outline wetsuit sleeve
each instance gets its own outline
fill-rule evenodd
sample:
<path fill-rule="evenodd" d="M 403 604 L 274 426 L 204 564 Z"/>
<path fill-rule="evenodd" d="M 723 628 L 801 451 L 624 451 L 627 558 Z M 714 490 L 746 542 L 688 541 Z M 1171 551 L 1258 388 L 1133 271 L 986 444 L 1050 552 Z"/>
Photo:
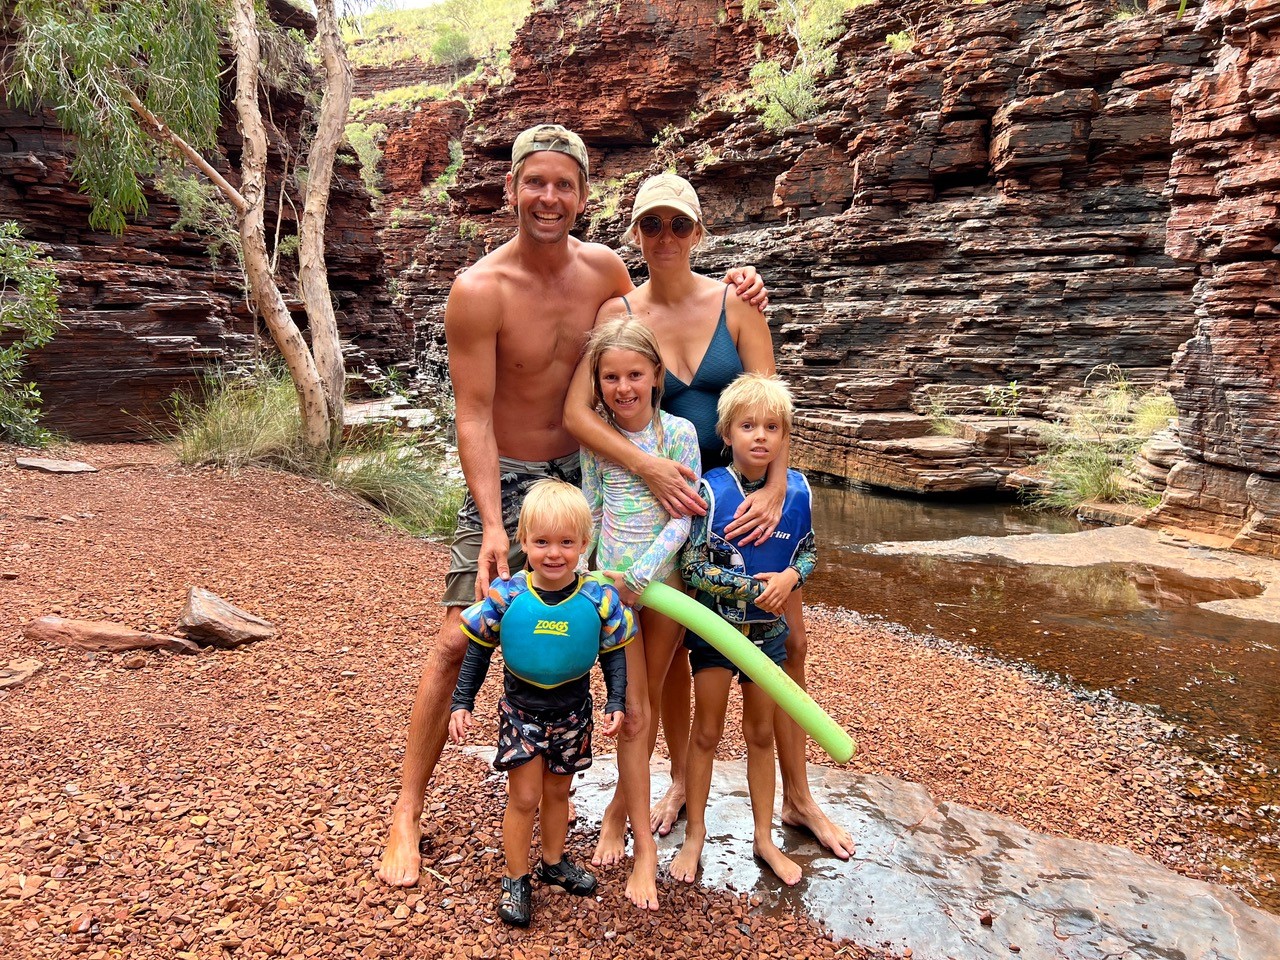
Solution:
<path fill-rule="evenodd" d="M 492 584 L 488 594 L 482 601 L 467 608 L 462 615 L 461 627 L 464 634 L 470 639 L 483 646 L 492 647 L 498 645 L 501 620 L 511 600 L 517 580 L 513 579 L 505 581 L 498 580 Z"/>
<path fill-rule="evenodd" d="M 612 585 L 604 585 L 591 581 L 601 591 L 597 607 L 601 622 L 600 649 L 602 653 L 623 648 L 633 640 L 637 632 L 637 624 L 636 615 L 631 608 L 622 603 L 620 596 Z"/>
<path fill-rule="evenodd" d="M 710 520 L 709 516 L 697 516 L 693 518 L 690 537 L 681 555 L 681 573 L 686 583 L 700 592 L 731 601 L 751 603 L 762 593 L 766 586 L 764 582 L 728 570 L 712 562 L 708 536 Z M 700 495 L 709 502 L 711 498 L 709 489 L 704 481 L 699 488 Z"/>
<path fill-rule="evenodd" d="M 470 711 L 474 710 L 475 698 L 483 684 L 494 652 L 494 646 L 486 646 L 473 640 L 468 642 L 466 651 L 460 670 L 459 677 L 452 696 L 450 712 L 463 709 Z"/>
<path fill-rule="evenodd" d="M 802 587 L 812 572 L 816 564 L 817 555 L 815 534 L 810 530 L 802 540 L 790 567 L 795 570 L 799 577 L 795 590 Z"/>
<path fill-rule="evenodd" d="M 626 655 L 625 649 L 613 648 L 601 654 L 600 663 L 606 690 L 606 703 L 604 709 L 605 714 L 621 711 L 625 711 L 625 698 L 627 682 Z"/>
<path fill-rule="evenodd" d="M 689 517 L 668 516 L 667 522 L 649 546 L 624 574 L 624 582 L 638 594 L 650 583 L 655 573 L 672 558 L 676 557 L 689 536 L 691 521 Z M 664 416 L 663 422 L 665 447 L 664 455 L 671 460 L 688 465 L 700 476 L 701 461 L 696 432 L 690 422 L 678 417 Z M 697 481 L 690 483 L 691 489 L 697 490 Z"/>
<path fill-rule="evenodd" d="M 592 531 L 586 556 L 596 558 L 601 537 L 604 495 L 599 461 L 594 454 L 586 448 L 580 450 L 581 479 L 581 488 L 591 510 L 592 522 Z"/>

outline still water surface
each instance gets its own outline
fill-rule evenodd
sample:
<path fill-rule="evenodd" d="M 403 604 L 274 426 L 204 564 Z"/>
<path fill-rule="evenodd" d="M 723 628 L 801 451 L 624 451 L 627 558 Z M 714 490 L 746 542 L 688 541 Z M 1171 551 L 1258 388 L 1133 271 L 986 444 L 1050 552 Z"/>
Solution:
<path fill-rule="evenodd" d="M 911 631 L 965 643 L 980 651 L 1153 708 L 1186 731 L 1185 747 L 1206 760 L 1227 765 L 1232 802 L 1246 803 L 1272 831 L 1280 814 L 1280 626 L 1231 617 L 1197 608 L 1197 602 L 1259 593 L 1251 582 L 1195 579 L 1169 570 L 1114 564 L 1077 568 L 1014 564 L 999 558 L 970 561 L 911 555 L 884 556 L 866 552 L 866 545 L 884 541 L 947 540 L 960 537 L 1072 532 L 1081 528 L 1077 521 L 1004 502 L 941 503 L 814 485 L 815 526 L 819 536 L 819 564 L 806 590 L 807 601 L 828 603 L 907 626 Z M 1280 867 L 1280 855 L 1265 858 L 1271 868 Z"/>

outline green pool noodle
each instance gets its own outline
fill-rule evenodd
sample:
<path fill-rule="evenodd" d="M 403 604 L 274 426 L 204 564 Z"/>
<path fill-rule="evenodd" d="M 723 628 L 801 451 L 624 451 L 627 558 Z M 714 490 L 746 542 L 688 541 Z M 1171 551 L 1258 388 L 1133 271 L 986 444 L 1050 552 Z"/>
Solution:
<path fill-rule="evenodd" d="M 642 603 L 693 631 L 717 649 L 763 690 L 838 763 L 847 763 L 855 751 L 855 742 L 780 666 L 772 661 L 738 629 L 690 596 L 663 583 L 654 582 L 639 595 Z"/>

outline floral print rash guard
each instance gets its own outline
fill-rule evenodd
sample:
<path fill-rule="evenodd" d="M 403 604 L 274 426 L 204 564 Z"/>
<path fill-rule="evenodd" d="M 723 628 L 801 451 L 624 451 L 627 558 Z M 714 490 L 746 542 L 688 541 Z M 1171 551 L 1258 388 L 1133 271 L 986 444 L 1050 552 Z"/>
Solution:
<path fill-rule="evenodd" d="M 582 486 L 593 515 L 593 546 L 598 569 L 624 571 L 627 586 L 639 594 L 651 582 L 664 580 L 675 570 L 679 551 L 689 535 L 690 519 L 671 516 L 654 496 L 643 480 L 619 465 L 584 448 L 581 452 Z M 659 410 L 663 430 L 660 444 L 655 420 L 639 432 L 619 431 L 644 452 L 685 464 L 700 474 L 700 457 L 696 431 L 690 421 Z"/>

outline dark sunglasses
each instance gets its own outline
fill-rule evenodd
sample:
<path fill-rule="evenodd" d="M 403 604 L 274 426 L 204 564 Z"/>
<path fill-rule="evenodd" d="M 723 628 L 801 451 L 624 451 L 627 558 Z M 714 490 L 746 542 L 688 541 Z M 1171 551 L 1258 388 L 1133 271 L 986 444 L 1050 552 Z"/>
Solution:
<path fill-rule="evenodd" d="M 682 239 L 689 238 L 698 222 L 686 216 L 675 216 L 668 222 L 655 215 L 649 215 L 640 218 L 637 224 L 639 230 L 645 237 L 654 238 L 660 235 L 665 225 L 669 226 L 672 233 L 676 238 Z"/>

